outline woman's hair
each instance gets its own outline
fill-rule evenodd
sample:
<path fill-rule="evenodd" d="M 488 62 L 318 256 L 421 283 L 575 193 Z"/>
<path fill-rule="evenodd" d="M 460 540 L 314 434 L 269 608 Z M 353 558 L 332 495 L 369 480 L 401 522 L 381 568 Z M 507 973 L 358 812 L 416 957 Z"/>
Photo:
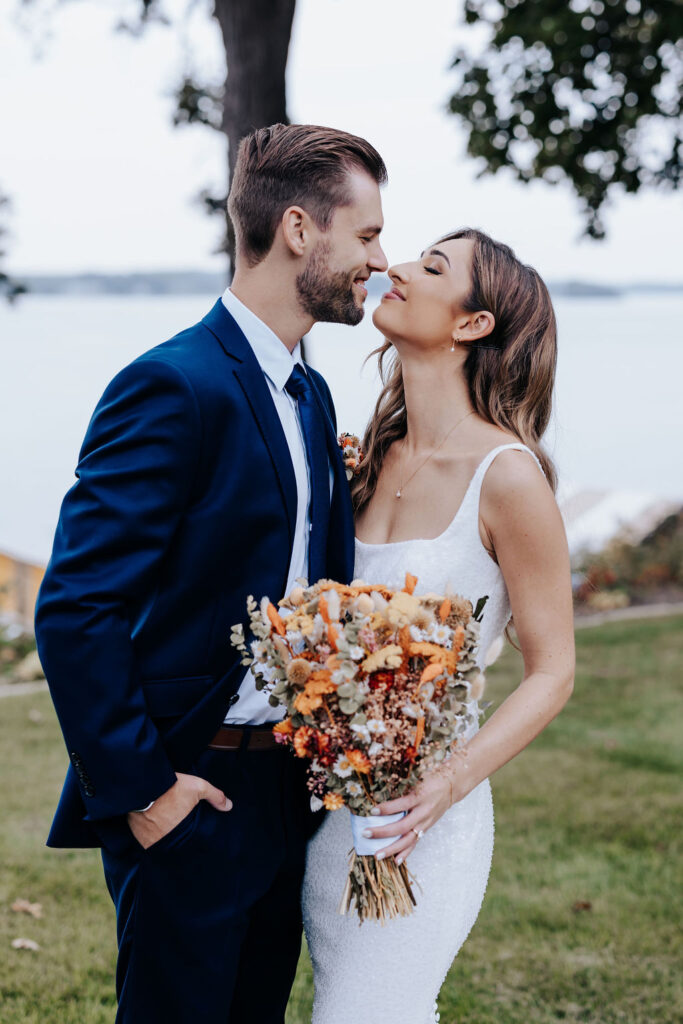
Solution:
<path fill-rule="evenodd" d="M 463 307 L 466 312 L 490 311 L 495 319 L 495 327 L 489 336 L 471 345 L 464 367 L 471 403 L 476 413 L 485 420 L 512 433 L 535 453 L 554 491 L 557 480 L 553 463 L 540 444 L 550 418 L 557 353 L 555 314 L 547 288 L 536 271 L 520 262 L 509 247 L 474 229 L 462 229 L 439 240 L 471 239 L 473 243 L 471 288 Z M 364 459 L 352 483 L 352 497 L 356 514 L 363 510 L 373 494 L 384 458 L 392 443 L 406 435 L 407 419 L 401 362 L 389 341 L 371 354 L 378 354 L 380 375 L 383 387 L 363 439 Z"/>

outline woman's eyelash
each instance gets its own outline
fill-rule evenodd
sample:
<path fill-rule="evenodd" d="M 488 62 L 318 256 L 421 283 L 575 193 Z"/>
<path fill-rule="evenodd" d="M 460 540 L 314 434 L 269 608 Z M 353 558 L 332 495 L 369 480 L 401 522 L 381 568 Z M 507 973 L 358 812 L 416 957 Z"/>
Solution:
<path fill-rule="evenodd" d="M 434 268 L 430 267 L 426 267 L 424 268 L 426 272 L 432 274 L 439 275 L 442 273 L 441 272 Z"/>

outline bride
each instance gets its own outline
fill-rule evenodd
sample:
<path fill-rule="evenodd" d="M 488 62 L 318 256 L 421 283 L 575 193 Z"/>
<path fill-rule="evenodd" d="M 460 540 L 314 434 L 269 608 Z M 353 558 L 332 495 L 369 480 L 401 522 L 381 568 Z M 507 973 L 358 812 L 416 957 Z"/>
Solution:
<path fill-rule="evenodd" d="M 554 497 L 555 469 L 539 444 L 549 419 L 556 361 L 556 325 L 550 297 L 537 272 L 518 261 L 510 249 L 476 230 L 462 230 L 438 240 L 418 260 L 389 269 L 392 286 L 372 318 L 385 340 L 379 362 L 390 359 L 389 373 L 364 439 L 365 459 L 352 485 L 357 527 L 355 574 L 359 578 L 401 589 L 407 571 L 419 578 L 417 592 L 444 592 L 449 588 L 473 601 L 488 594 L 481 632 L 480 665 L 505 628 L 512 613 L 524 661 L 523 680 L 478 731 L 472 730 L 463 753 L 451 758 L 448 771 L 429 775 L 408 795 L 380 806 L 378 814 L 408 812 L 397 824 L 381 827 L 381 818 L 369 818 L 368 835 L 393 839 L 382 853 L 405 861 L 416 879 L 418 903 L 414 915 L 381 925 L 339 916 L 337 908 L 347 873 L 350 830 L 347 810 L 329 813 L 309 846 L 303 898 L 305 928 L 316 980 L 313 1024 L 425 1024 L 435 1021 L 435 1001 L 448 969 L 478 916 L 487 883 L 493 847 L 493 811 L 488 777 L 527 746 L 563 707 L 573 689 L 574 655 L 569 559 L 563 526 Z"/>

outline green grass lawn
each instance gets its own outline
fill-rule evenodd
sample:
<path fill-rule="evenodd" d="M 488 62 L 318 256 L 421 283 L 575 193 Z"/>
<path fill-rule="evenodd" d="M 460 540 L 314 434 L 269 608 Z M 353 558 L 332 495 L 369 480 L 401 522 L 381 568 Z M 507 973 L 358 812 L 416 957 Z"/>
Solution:
<path fill-rule="evenodd" d="M 680 823 L 680 693 L 683 676 L 683 617 L 619 623 L 579 632 L 576 691 L 567 709 L 536 742 L 493 779 L 497 831 L 492 875 L 480 918 L 450 973 L 440 998 L 441 1024 L 539 1024 L 558 1021 L 591 1024 L 669 1024 L 683 1020 L 678 901 L 681 879 L 675 875 Z M 3 781 L 0 850 L 0 1022 L 10 1024 L 111 1024 L 114 1016 L 114 917 L 96 851 L 47 851 L 42 844 L 59 791 L 66 756 L 48 696 L 10 697 L 0 702 L 0 777 Z M 489 697 L 497 704 L 519 679 L 519 656 L 510 648 L 489 674 Z M 287 1024 L 307 1024 L 312 1000 L 310 965 L 303 955 L 288 1015 Z M 43 904 L 42 919 L 11 912 L 10 905 L 20 897 Z M 16 937 L 33 938 L 41 947 L 37 953 L 10 947 Z"/>

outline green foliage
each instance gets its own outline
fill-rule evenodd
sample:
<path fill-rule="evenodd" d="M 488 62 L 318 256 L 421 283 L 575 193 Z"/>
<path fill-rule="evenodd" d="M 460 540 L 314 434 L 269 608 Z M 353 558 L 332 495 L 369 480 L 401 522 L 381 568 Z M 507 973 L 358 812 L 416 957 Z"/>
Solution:
<path fill-rule="evenodd" d="M 683 79 L 683 4 L 678 0 L 571 0 L 566 5 L 544 0 L 465 0 L 466 21 L 470 26 L 487 29 L 488 44 L 476 53 L 461 47 L 454 61 L 459 86 L 450 101 L 450 108 L 469 128 L 468 152 L 483 161 L 483 173 L 494 173 L 507 166 L 523 183 L 539 178 L 552 183 L 567 179 L 582 201 L 586 234 L 599 239 L 606 234 L 600 212 L 611 189 L 618 185 L 633 194 L 644 186 L 679 187 L 681 180 L 683 133 L 681 102 Z"/>
<path fill-rule="evenodd" d="M 643 602 L 674 590 L 683 594 L 683 509 L 666 518 L 661 524 L 640 542 L 632 543 L 625 540 L 612 541 L 600 554 L 588 557 L 582 567 L 586 580 L 577 591 L 577 600 L 595 604 L 595 594 L 616 592 L 627 594 L 631 601 Z"/>
<path fill-rule="evenodd" d="M 578 669 L 574 696 L 560 716 L 525 752 L 500 771 L 493 780 L 497 832 L 492 873 L 480 918 L 447 977 L 440 999 L 441 1024 L 650 1024 L 683 1018 L 680 970 L 681 941 L 675 868 L 680 851 L 680 747 L 678 714 L 683 676 L 683 618 L 616 623 L 578 632 Z M 67 760 L 48 694 L 5 699 L 0 713 L 0 774 L 3 779 L 3 827 L 0 833 L 0 995 L 2 1024 L 110 1024 L 114 1016 L 115 925 L 96 850 L 48 851 L 43 845 Z M 489 673 L 489 695 L 497 707 L 522 677 L 520 656 L 509 647 Z M 287 1014 L 287 1024 L 310 1024 L 312 988 L 310 963 L 304 952 Z M 43 903 L 43 918 L 36 919 L 9 909 L 18 897 Z M 11 949 L 11 941 L 21 935 L 40 944 L 39 952 Z"/>
<path fill-rule="evenodd" d="M 9 631 L 0 627 L 0 680 L 4 672 L 20 661 L 36 648 L 35 640 L 33 636 L 27 633 L 21 633 L 15 636 Z"/>

